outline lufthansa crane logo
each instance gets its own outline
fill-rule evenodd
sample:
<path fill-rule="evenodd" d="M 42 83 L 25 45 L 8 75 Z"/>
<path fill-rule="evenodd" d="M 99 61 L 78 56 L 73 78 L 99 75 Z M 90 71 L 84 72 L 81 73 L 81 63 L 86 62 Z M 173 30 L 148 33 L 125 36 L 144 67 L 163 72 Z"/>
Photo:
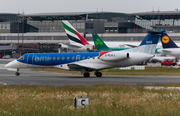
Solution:
<path fill-rule="evenodd" d="M 168 43 L 170 39 L 169 38 L 168 36 L 163 36 L 162 38 L 162 42 L 166 44 L 167 43 Z"/>

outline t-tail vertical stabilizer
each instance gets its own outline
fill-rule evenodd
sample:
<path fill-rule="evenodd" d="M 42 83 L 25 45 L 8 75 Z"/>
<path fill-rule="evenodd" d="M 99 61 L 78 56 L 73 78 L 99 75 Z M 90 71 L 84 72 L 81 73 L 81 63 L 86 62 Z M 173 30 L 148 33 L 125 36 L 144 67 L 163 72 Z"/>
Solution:
<path fill-rule="evenodd" d="M 109 48 L 102 40 L 96 33 L 93 33 L 92 35 L 95 47 L 97 50 L 105 49 L 109 49 Z"/>
<path fill-rule="evenodd" d="M 150 54 L 154 54 L 156 49 L 157 44 L 159 40 L 159 37 L 162 36 L 160 35 L 166 31 L 164 30 L 160 31 L 154 31 L 156 32 L 152 31 L 149 31 L 146 36 L 142 42 L 138 47 L 126 50 L 124 51 L 133 52 L 137 52 Z"/>
<path fill-rule="evenodd" d="M 167 34 L 168 33 L 164 33 L 161 35 L 161 39 L 162 45 L 164 49 L 167 48 L 179 48 Z"/>

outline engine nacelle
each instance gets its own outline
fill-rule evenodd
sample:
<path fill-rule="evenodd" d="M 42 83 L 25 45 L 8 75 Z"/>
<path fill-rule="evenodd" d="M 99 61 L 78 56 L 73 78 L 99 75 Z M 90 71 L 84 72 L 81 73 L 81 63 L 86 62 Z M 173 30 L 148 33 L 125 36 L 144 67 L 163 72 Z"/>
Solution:
<path fill-rule="evenodd" d="M 130 53 L 119 51 L 102 51 L 104 52 L 100 52 L 99 56 L 99 60 L 100 59 L 104 61 L 116 61 L 125 59 L 130 57 L 129 54 Z"/>

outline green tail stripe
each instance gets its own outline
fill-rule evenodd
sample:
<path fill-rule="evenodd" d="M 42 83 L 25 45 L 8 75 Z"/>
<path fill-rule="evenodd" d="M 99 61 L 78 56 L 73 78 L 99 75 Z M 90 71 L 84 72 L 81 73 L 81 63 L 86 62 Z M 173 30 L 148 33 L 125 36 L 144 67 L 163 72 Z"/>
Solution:
<path fill-rule="evenodd" d="M 76 34 L 73 29 L 68 26 L 64 23 L 62 22 L 65 29 L 72 33 L 74 33 L 76 36 Z"/>
<path fill-rule="evenodd" d="M 94 43 L 96 49 L 108 49 L 109 48 L 102 40 L 96 33 L 94 33 L 92 34 Z"/>

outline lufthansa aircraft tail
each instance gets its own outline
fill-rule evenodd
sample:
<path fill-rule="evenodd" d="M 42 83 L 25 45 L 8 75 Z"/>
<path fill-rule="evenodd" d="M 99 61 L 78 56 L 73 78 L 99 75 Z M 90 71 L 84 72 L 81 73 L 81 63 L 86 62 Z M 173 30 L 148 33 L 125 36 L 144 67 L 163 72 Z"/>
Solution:
<path fill-rule="evenodd" d="M 70 44 L 75 45 L 83 46 L 81 45 L 85 46 L 90 44 L 86 41 L 86 39 L 82 37 L 78 31 L 67 21 L 66 20 L 62 20 L 63 25 L 66 33 L 69 39 Z"/>
<path fill-rule="evenodd" d="M 161 36 L 161 40 L 163 48 L 179 48 L 167 34 L 168 33 L 163 33 Z"/>
<path fill-rule="evenodd" d="M 96 33 L 94 33 L 92 34 L 95 47 L 97 50 L 104 49 L 109 49 L 109 48 L 102 40 Z"/>
<path fill-rule="evenodd" d="M 162 36 L 160 35 L 166 31 L 164 30 L 160 31 L 154 31 L 156 32 L 152 31 L 149 31 L 144 39 L 139 46 L 131 49 L 126 50 L 124 51 L 131 52 L 137 52 L 150 54 L 154 54 L 156 49 L 157 44 L 159 40 L 159 37 Z"/>

